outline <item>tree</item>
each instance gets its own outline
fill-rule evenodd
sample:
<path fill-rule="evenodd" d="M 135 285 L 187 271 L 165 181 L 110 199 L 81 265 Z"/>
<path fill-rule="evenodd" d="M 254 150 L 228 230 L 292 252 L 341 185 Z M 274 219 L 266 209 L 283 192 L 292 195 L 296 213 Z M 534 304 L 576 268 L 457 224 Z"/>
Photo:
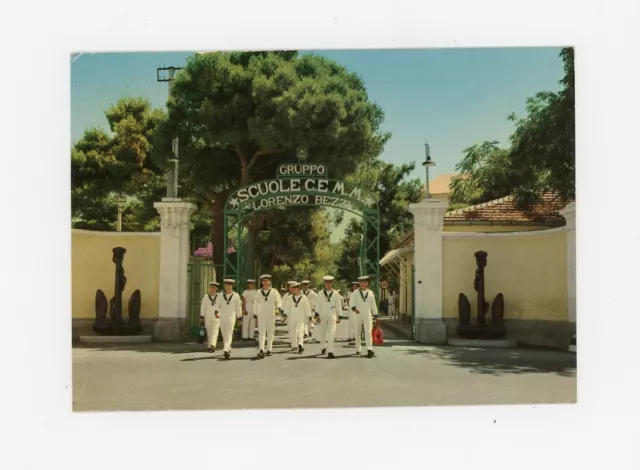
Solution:
<path fill-rule="evenodd" d="M 258 180 L 273 177 L 278 163 L 293 161 L 300 150 L 307 151 L 309 162 L 324 162 L 335 175 L 354 171 L 358 163 L 378 156 L 389 136 L 379 130 L 383 117 L 382 109 L 369 101 L 362 79 L 334 62 L 318 56 L 299 56 L 293 51 L 279 52 L 243 52 L 199 54 L 189 58 L 185 67 L 176 77 L 168 104 L 168 118 L 157 135 L 156 161 L 162 165 L 170 148 L 170 140 L 176 136 L 180 139 L 180 182 L 183 194 L 206 205 L 210 211 L 212 219 L 211 235 L 216 263 L 222 263 L 222 251 L 218 248 L 224 245 L 223 215 L 224 203 L 232 190 Z"/>
<path fill-rule="evenodd" d="M 452 179 L 452 192 L 449 203 L 456 204 L 477 204 L 496 199 L 508 194 L 512 191 L 514 174 L 509 152 L 505 149 L 500 148 L 497 141 L 487 141 L 482 144 L 473 146 L 464 150 L 465 157 L 456 165 L 456 171 L 461 173 Z"/>
<path fill-rule="evenodd" d="M 100 230 L 115 230 L 117 211 L 116 199 L 127 196 L 123 216 L 123 230 L 153 230 L 157 224 L 157 215 L 152 203 L 160 198 L 164 189 L 165 180 L 161 169 L 150 160 L 153 136 L 159 124 L 164 118 L 162 111 L 152 109 L 148 101 L 141 98 L 123 98 L 106 111 L 112 138 L 104 130 L 93 128 L 87 129 L 81 139 L 74 144 L 71 154 L 72 208 L 73 227 Z"/>
<path fill-rule="evenodd" d="M 475 204 L 506 196 L 513 195 L 520 206 L 526 207 L 537 201 L 541 193 L 548 192 L 556 193 L 565 202 L 575 197 L 575 97 L 574 52 L 572 48 L 563 48 L 560 54 L 564 63 L 564 77 L 560 82 L 563 88 L 558 92 L 541 92 L 527 100 L 527 112 L 525 118 L 518 118 L 512 114 L 509 118 L 515 125 L 515 130 L 509 139 L 510 146 L 505 149 L 498 147 L 498 141 L 488 141 L 464 150 L 465 156 L 455 169 L 466 176 L 454 179 L 451 202 L 458 204 Z"/>
<path fill-rule="evenodd" d="M 415 169 L 415 163 L 396 165 L 376 159 L 363 165 L 351 180 L 360 185 L 367 185 L 375 190 L 376 202 L 381 209 L 380 216 L 380 253 L 382 254 L 389 250 L 392 245 L 413 228 L 413 218 L 408 211 L 409 203 L 418 202 L 424 193 L 420 179 L 407 180 L 408 175 Z M 358 275 L 358 260 L 363 228 L 361 220 L 354 218 L 349 223 L 345 231 L 345 238 L 343 239 L 338 271 L 339 276 L 344 279 L 352 279 Z"/>
<path fill-rule="evenodd" d="M 331 225 L 327 211 L 321 208 L 312 210 L 302 207 L 294 207 L 287 210 L 274 211 L 269 223 L 271 232 L 267 235 L 260 234 L 259 241 L 261 248 L 257 254 L 260 264 L 260 271 L 272 273 L 274 285 L 281 284 L 293 279 L 301 280 L 306 277 L 314 284 L 319 283 L 324 273 L 333 271 L 337 258 L 337 251 L 330 241 Z"/>

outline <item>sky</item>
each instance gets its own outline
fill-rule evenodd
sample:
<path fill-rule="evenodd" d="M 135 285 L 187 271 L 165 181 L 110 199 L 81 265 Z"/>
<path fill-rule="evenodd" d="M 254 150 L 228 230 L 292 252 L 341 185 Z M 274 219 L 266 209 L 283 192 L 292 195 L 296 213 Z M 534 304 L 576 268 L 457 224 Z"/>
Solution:
<path fill-rule="evenodd" d="M 425 179 L 424 167 L 419 164 L 424 160 L 424 143 L 428 141 L 436 166 L 430 169 L 431 180 L 441 174 L 455 173 L 455 166 L 462 159 L 464 149 L 487 140 L 496 140 L 506 145 L 514 127 L 506 118 L 511 114 L 524 115 L 527 98 L 540 91 L 554 91 L 560 88 L 559 81 L 563 75 L 563 64 L 559 56 L 560 48 L 481 48 L 471 49 L 341 50 L 303 52 L 322 55 L 339 63 L 362 77 L 370 98 L 384 110 L 385 119 L 381 129 L 392 134 L 380 158 L 395 164 L 415 162 L 416 168 L 410 177 Z M 108 128 L 104 111 L 123 97 L 145 97 L 155 107 L 164 107 L 168 92 L 168 83 L 156 82 L 157 67 L 182 66 L 192 52 L 146 53 L 111 53 L 85 54 L 75 57 L 71 65 L 71 139 L 76 142 L 88 127 Z M 348 216 L 332 232 L 331 241 L 335 243 L 343 237 L 345 228 L 352 216 Z"/>
<path fill-rule="evenodd" d="M 309 51 L 336 61 L 362 77 L 370 98 L 384 110 L 385 118 L 382 129 L 393 134 L 381 157 L 385 160 L 397 164 L 414 161 L 418 164 L 412 176 L 423 180 L 424 141 L 430 144 L 432 159 L 437 163 L 430 171 L 431 178 L 455 172 L 455 165 L 463 156 L 462 151 L 469 146 L 488 140 L 496 140 L 506 145 L 514 125 L 507 120 L 508 114 L 524 115 L 527 98 L 540 91 L 557 91 L 563 74 L 563 67 L 558 48 L 486 48 L 480 49 L 351 50 Z M 119 99 L 128 96 L 140 96 L 148 99 L 154 107 L 164 107 L 168 92 L 167 83 L 156 82 L 156 68 L 160 66 L 181 66 L 192 52 L 155 53 L 116 53 L 82 54 L 71 63 L 71 139 L 76 142 L 87 127 L 109 128 L 103 112 Z"/>

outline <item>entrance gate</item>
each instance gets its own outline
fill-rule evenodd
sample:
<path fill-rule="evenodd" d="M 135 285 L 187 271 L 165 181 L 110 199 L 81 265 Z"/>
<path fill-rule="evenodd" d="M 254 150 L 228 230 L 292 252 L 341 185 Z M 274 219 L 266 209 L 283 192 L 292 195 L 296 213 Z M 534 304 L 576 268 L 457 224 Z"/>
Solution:
<path fill-rule="evenodd" d="M 245 247 L 241 240 L 241 236 L 245 221 L 255 214 L 279 208 L 299 206 L 310 207 L 330 207 L 346 211 L 360 217 L 363 222 L 363 231 L 358 262 L 359 274 L 371 276 L 371 288 L 379 298 L 380 216 L 378 207 L 373 198 L 348 182 L 327 178 L 327 169 L 324 165 L 308 164 L 287 164 L 278 166 L 276 179 L 254 183 L 238 189 L 230 195 L 225 204 L 224 213 L 224 230 L 225 236 L 223 277 L 234 279 L 239 286 L 243 286 L 248 278 L 257 276 L 255 265 L 245 270 Z M 228 232 L 233 226 L 238 240 L 235 247 L 229 246 Z"/>

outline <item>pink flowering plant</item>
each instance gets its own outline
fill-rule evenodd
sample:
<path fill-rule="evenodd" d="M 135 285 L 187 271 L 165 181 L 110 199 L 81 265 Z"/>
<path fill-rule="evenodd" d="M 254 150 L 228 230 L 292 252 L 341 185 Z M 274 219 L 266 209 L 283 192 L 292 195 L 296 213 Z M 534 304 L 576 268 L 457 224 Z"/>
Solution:
<path fill-rule="evenodd" d="M 198 257 L 208 261 L 212 260 L 213 256 L 213 247 L 211 242 L 209 242 L 207 246 L 198 248 L 193 254 L 194 257 Z"/>

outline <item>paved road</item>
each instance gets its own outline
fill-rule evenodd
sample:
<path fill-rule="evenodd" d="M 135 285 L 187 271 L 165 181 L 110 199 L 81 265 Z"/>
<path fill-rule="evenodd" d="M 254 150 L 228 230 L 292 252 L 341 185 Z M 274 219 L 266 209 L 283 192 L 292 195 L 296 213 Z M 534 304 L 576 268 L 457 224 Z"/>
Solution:
<path fill-rule="evenodd" d="M 385 345 L 376 348 L 376 357 L 372 359 L 354 356 L 354 347 L 342 342 L 336 345 L 336 360 L 329 360 L 319 355 L 320 345 L 307 345 L 304 355 L 290 353 L 287 346 L 280 344 L 274 349 L 274 356 L 255 361 L 256 349 L 254 344 L 238 343 L 229 361 L 221 360 L 221 353 L 209 354 L 198 344 L 154 344 L 123 346 L 73 347 L 74 410 L 181 410 L 250 408 L 412 406 L 547 403 L 570 403 L 576 401 L 576 355 L 559 351 L 515 349 L 511 350 L 490 350 L 425 346 L 393 338 L 387 333 Z"/>

